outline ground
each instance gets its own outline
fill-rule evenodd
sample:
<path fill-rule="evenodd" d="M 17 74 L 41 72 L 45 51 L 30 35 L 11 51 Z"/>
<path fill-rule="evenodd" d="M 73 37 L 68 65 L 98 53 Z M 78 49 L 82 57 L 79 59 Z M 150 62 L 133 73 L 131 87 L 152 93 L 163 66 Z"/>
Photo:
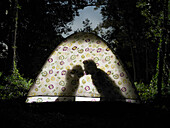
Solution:
<path fill-rule="evenodd" d="M 22 100 L 18 100 L 2 101 L 0 103 L 0 128 L 7 127 L 14 127 L 35 128 L 39 127 L 43 128 L 48 127 L 46 128 L 51 128 L 78 127 L 84 128 L 95 127 L 93 128 L 116 127 L 122 128 L 129 127 L 129 128 L 136 127 L 143 127 L 150 126 L 155 128 L 160 127 L 162 128 L 170 126 L 168 117 L 170 114 L 170 110 L 165 107 L 163 108 L 157 107 L 153 104 L 135 104 L 116 102 L 96 102 L 98 103 L 92 102 L 73 102 L 39 103 L 27 104 Z"/>

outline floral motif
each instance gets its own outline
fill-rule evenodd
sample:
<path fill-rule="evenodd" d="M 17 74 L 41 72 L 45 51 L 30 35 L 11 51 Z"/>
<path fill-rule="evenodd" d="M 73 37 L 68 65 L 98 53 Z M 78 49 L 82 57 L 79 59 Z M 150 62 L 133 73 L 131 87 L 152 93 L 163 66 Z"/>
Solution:
<path fill-rule="evenodd" d="M 85 42 L 89 42 L 90 40 L 91 39 L 86 39 Z"/>
<path fill-rule="evenodd" d="M 76 59 L 76 55 L 73 55 L 69 58 L 72 60 Z"/>
<path fill-rule="evenodd" d="M 83 79 L 82 82 L 84 84 L 87 82 Z"/>
<path fill-rule="evenodd" d="M 52 75 L 51 80 L 54 81 L 55 79 L 54 75 L 53 77 Z"/>
<path fill-rule="evenodd" d="M 48 60 L 49 63 L 53 62 L 53 60 L 54 59 L 50 58 Z"/>
<path fill-rule="evenodd" d="M 121 85 L 123 83 L 120 81 L 118 81 L 118 85 Z"/>
<path fill-rule="evenodd" d="M 123 71 L 122 73 L 121 71 L 120 76 L 123 77 L 124 75 Z"/>
<path fill-rule="evenodd" d="M 117 65 L 120 66 L 120 62 L 118 62 Z"/>
<path fill-rule="evenodd" d="M 36 81 L 36 84 L 40 84 L 40 79 L 39 77 Z"/>
<path fill-rule="evenodd" d="M 84 59 L 85 57 L 86 56 L 82 55 L 81 58 Z"/>
<path fill-rule="evenodd" d="M 78 93 L 82 93 L 83 91 L 84 90 L 80 89 L 79 88 Z"/>
<path fill-rule="evenodd" d="M 59 85 L 64 86 L 65 84 L 65 83 L 62 79 L 59 83 Z"/>
<path fill-rule="evenodd" d="M 70 66 L 66 66 L 66 70 L 70 69 Z"/>
<path fill-rule="evenodd" d="M 65 75 L 66 74 L 66 70 L 63 70 L 61 73 L 61 75 Z"/>
<path fill-rule="evenodd" d="M 90 54 L 88 53 L 87 52 L 86 57 L 90 57 Z"/>
<path fill-rule="evenodd" d="M 126 84 L 127 83 L 127 79 L 123 79 L 123 83 Z"/>
<path fill-rule="evenodd" d="M 47 71 L 45 71 L 41 73 L 43 77 L 46 77 L 47 75 Z"/>
<path fill-rule="evenodd" d="M 64 56 L 62 54 L 60 57 L 59 55 L 59 60 L 63 60 L 64 58 Z"/>
<path fill-rule="evenodd" d="M 103 49 L 99 48 L 97 49 L 97 53 L 101 52 L 101 50 Z"/>
<path fill-rule="evenodd" d="M 75 40 L 71 42 L 73 43 L 77 42 L 75 41 Z"/>
<path fill-rule="evenodd" d="M 112 63 L 111 68 L 114 69 L 115 67 L 114 63 L 113 65 Z"/>
<path fill-rule="evenodd" d="M 110 56 L 106 56 L 105 59 L 107 61 L 111 60 L 110 59 Z"/>
<path fill-rule="evenodd" d="M 120 75 L 116 74 L 112 76 L 115 78 L 113 79 L 118 79 L 120 77 L 118 76 Z"/>
<path fill-rule="evenodd" d="M 64 47 L 63 50 L 63 51 L 67 51 L 68 47 Z"/>
<path fill-rule="evenodd" d="M 96 101 L 96 99 L 92 99 L 91 101 Z"/>
<path fill-rule="evenodd" d="M 51 83 L 48 87 L 49 89 L 53 89 L 54 87 L 53 83 L 52 85 Z"/>
<path fill-rule="evenodd" d="M 77 48 L 77 46 L 75 46 L 71 49 L 74 50 L 78 49 Z"/>
<path fill-rule="evenodd" d="M 85 51 L 88 52 L 89 50 L 89 48 L 86 48 Z"/>
<path fill-rule="evenodd" d="M 106 64 L 105 67 L 108 68 L 109 66 L 110 65 Z"/>
<path fill-rule="evenodd" d="M 38 88 L 35 88 L 35 91 L 38 91 Z"/>
<path fill-rule="evenodd" d="M 45 93 L 46 91 L 45 87 L 44 89 L 43 87 L 41 90 L 42 93 Z"/>
<path fill-rule="evenodd" d="M 111 73 L 111 71 L 107 71 L 107 74 L 110 75 Z"/>
<path fill-rule="evenodd" d="M 43 102 L 43 99 L 42 98 L 38 98 L 37 101 L 38 102 Z"/>
<path fill-rule="evenodd" d="M 95 56 L 94 61 L 96 64 L 99 60 L 99 58 L 97 57 L 96 58 Z"/>
<path fill-rule="evenodd" d="M 60 89 L 64 92 L 66 89 L 67 88 L 63 87 Z"/>
<path fill-rule="evenodd" d="M 95 43 L 100 44 L 102 42 L 99 40 Z"/>
<path fill-rule="evenodd" d="M 122 92 L 126 92 L 127 91 L 126 87 L 122 87 L 121 90 Z"/>
<path fill-rule="evenodd" d="M 35 92 L 31 92 L 31 96 L 36 96 L 36 93 Z"/>
<path fill-rule="evenodd" d="M 110 49 L 108 48 L 106 48 L 106 51 L 110 51 Z"/>
<path fill-rule="evenodd" d="M 90 86 L 86 86 L 85 89 L 87 91 L 91 90 L 90 89 Z"/>
<path fill-rule="evenodd" d="M 85 50 L 81 49 L 77 51 L 81 54 L 82 52 L 83 54 L 83 51 Z"/>
<path fill-rule="evenodd" d="M 50 80 L 48 77 L 46 80 L 47 84 Z"/>
<path fill-rule="evenodd" d="M 63 65 L 64 63 L 64 61 L 62 61 L 61 60 L 60 65 Z"/>
<path fill-rule="evenodd" d="M 91 81 L 91 77 L 89 76 L 87 76 L 86 79 L 89 83 Z"/>
<path fill-rule="evenodd" d="M 49 72 L 49 74 L 53 74 L 53 70 L 51 69 Z"/>

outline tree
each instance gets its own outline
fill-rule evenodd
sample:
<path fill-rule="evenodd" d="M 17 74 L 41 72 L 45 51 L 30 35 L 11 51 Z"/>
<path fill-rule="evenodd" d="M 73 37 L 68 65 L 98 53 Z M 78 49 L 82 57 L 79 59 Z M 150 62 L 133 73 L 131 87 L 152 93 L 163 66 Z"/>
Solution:
<path fill-rule="evenodd" d="M 83 26 L 83 29 L 79 29 L 75 31 L 77 32 L 93 32 L 93 30 L 91 26 L 92 24 L 88 18 L 86 19 L 82 22 Z"/>
<path fill-rule="evenodd" d="M 151 81 L 151 83 L 150 85 L 154 86 L 155 90 L 158 91 L 158 99 L 161 97 L 162 91 L 164 87 L 168 85 L 164 83 L 168 80 L 164 81 L 163 82 L 163 77 L 167 77 L 168 78 L 170 76 L 166 76 L 163 74 L 170 74 L 164 72 L 170 72 L 164 68 L 169 66 L 168 62 L 166 58 L 168 58 L 168 56 L 165 51 L 168 46 L 166 42 L 168 41 L 168 37 L 167 35 L 168 31 L 167 27 L 168 15 L 168 0 L 159 0 L 155 1 L 151 0 L 152 1 L 146 0 L 143 1 L 139 1 L 137 5 L 137 7 L 140 7 L 141 9 L 141 13 L 146 19 L 145 23 L 149 25 L 148 29 L 145 34 L 146 34 L 146 37 L 152 41 L 150 42 L 157 44 L 157 57 L 156 72 L 154 76 Z M 156 8 L 156 12 L 155 10 Z"/>
<path fill-rule="evenodd" d="M 6 56 L 5 58 L 1 58 L 1 62 L 5 62 L 3 63 L 1 63 L 1 71 L 2 71 L 7 74 L 11 73 L 11 72 L 13 68 L 12 65 L 13 67 L 13 48 L 12 48 L 14 40 L 13 41 L 14 31 L 14 22 L 13 22 L 15 18 L 14 17 L 14 13 L 13 15 L 14 9 L 14 1 L 8 0 L 1 0 L 0 3 L 0 16 L 1 14 L 0 23 L 1 27 L 0 32 L 1 37 L 0 40 L 1 44 L 3 44 L 7 46 L 6 49 Z"/>
<path fill-rule="evenodd" d="M 92 32 L 92 27 L 91 26 L 92 24 L 89 19 L 85 19 L 85 21 L 83 21 L 83 28 L 84 26 L 83 32 Z"/>
<path fill-rule="evenodd" d="M 67 0 L 52 0 L 54 1 L 48 0 L 27 0 L 29 1 L 18 0 L 18 4 L 15 10 L 15 0 L 3 0 L 0 2 L 2 15 L 0 21 L 2 28 L 0 31 L 1 35 L 3 36 L 0 41 L 5 43 L 8 47 L 8 54 L 7 59 L 5 59 L 7 67 L 9 67 L 5 69 L 1 69 L 5 72 L 11 71 L 12 67 L 13 59 L 18 62 L 17 65 L 21 72 L 30 77 L 35 77 L 39 71 L 46 59 L 54 48 L 63 40 L 62 34 L 72 30 L 67 25 L 68 22 L 72 21 L 74 17 L 78 14 L 77 10 L 80 8 L 84 8 L 88 1 L 81 0 L 77 1 L 71 0 L 73 1 Z M 16 19 L 16 14 L 18 7 L 20 8 L 18 13 L 19 21 L 17 17 Z M 13 47 L 14 40 L 17 40 L 17 45 Z M 17 22 L 17 27 L 14 26 Z M 13 49 L 16 53 L 14 55 Z"/>
<path fill-rule="evenodd" d="M 141 72 L 141 70 L 149 72 L 146 70 L 149 69 L 149 66 L 144 67 L 145 63 L 145 58 L 142 56 L 149 53 L 145 52 L 144 48 L 148 46 L 147 43 L 143 43 L 148 41 L 144 38 L 144 32 L 147 27 L 144 23 L 144 17 L 140 15 L 140 10 L 136 8 L 136 1 L 134 0 L 130 1 L 118 0 L 108 0 L 102 8 L 103 22 L 95 29 L 101 31 L 103 28 L 102 34 L 101 34 L 103 38 L 109 42 L 111 42 L 110 44 L 115 50 L 115 51 L 125 63 L 126 67 L 128 67 L 128 72 L 129 70 L 131 75 L 132 74 L 134 82 L 135 81 L 139 81 L 143 79 L 145 80 L 146 74 L 145 76 L 145 72 Z M 146 61 L 146 65 L 150 65 Z M 129 56 L 126 55 L 128 54 Z"/>
<path fill-rule="evenodd" d="M 163 7 L 163 23 L 162 28 L 163 26 L 162 35 L 162 42 L 160 42 L 160 48 L 159 55 L 160 53 L 160 58 L 158 58 L 159 60 L 159 65 L 158 63 L 159 67 L 158 81 L 157 85 L 158 83 L 158 96 L 159 100 L 161 98 L 162 90 L 162 83 L 164 82 L 163 79 L 163 70 L 165 63 L 165 47 L 167 40 L 167 28 L 168 12 L 168 0 L 164 0 L 162 1 Z"/>
<path fill-rule="evenodd" d="M 15 23 L 14 21 L 15 25 L 14 30 L 14 35 L 13 48 L 13 71 L 14 73 L 17 67 L 16 56 L 16 47 L 17 49 L 16 45 L 17 41 L 17 37 L 18 23 L 18 9 L 20 8 L 18 2 L 18 0 L 15 0 L 15 21 L 14 19 Z"/>

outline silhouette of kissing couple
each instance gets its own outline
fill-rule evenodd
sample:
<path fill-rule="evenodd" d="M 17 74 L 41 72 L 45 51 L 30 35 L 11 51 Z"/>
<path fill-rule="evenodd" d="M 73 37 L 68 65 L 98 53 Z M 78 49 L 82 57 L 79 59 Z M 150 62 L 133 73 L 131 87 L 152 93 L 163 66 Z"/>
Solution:
<path fill-rule="evenodd" d="M 84 61 L 83 62 L 84 66 L 84 70 L 82 68 L 80 65 L 77 65 L 72 68 L 72 70 L 68 70 L 66 74 L 66 87 L 65 94 L 67 94 L 69 96 L 75 97 L 75 95 L 77 91 L 79 84 L 79 80 L 83 75 L 84 77 L 84 71 L 85 73 L 87 75 L 89 75 L 90 73 L 92 81 L 101 97 L 101 101 L 111 101 L 119 99 L 125 99 L 121 92 L 121 91 L 119 88 L 111 78 L 102 70 L 98 68 L 97 69 L 96 63 L 92 60 L 86 60 Z"/>

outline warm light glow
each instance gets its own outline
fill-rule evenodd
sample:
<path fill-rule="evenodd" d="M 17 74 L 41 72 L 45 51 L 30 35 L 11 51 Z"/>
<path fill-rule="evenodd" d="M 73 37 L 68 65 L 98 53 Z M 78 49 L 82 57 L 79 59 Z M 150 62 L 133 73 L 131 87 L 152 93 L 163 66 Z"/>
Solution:
<path fill-rule="evenodd" d="M 69 37 L 56 48 L 48 59 L 43 67 L 41 72 L 38 76 L 36 81 L 30 90 L 28 96 L 27 101 L 28 103 L 35 102 L 42 102 L 67 101 L 65 100 L 72 101 L 100 101 L 101 94 L 98 92 L 99 88 L 97 88 L 93 81 L 91 74 L 86 74 L 84 66 L 83 61 L 88 60 L 92 60 L 96 64 L 97 68 L 100 72 L 104 72 L 108 77 L 114 81 L 117 87 L 124 97 L 128 99 L 137 99 L 137 96 L 133 87 L 126 73 L 123 68 L 121 62 L 117 58 L 113 52 L 111 51 L 103 40 L 93 34 L 83 33 L 78 33 Z M 108 93 L 114 93 L 114 90 L 108 90 Z M 102 94 L 106 95 L 105 92 Z"/>

